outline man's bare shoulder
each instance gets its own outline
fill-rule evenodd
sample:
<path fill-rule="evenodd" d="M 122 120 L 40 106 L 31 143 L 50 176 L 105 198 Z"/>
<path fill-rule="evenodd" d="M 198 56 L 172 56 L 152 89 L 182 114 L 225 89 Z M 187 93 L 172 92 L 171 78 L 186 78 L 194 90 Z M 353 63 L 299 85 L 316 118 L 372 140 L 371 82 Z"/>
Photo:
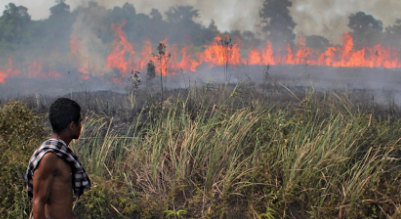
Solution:
<path fill-rule="evenodd" d="M 60 162 L 61 158 L 60 158 L 56 155 L 54 153 L 48 152 L 42 158 L 38 166 L 35 171 L 34 176 L 37 175 L 44 175 L 53 174 L 56 170 L 57 172 L 58 167 L 57 163 Z"/>
<path fill-rule="evenodd" d="M 50 162 L 54 162 L 59 160 L 57 159 L 60 159 L 57 155 L 51 152 L 47 152 L 49 153 L 46 153 L 43 157 L 41 162 L 45 161 Z"/>

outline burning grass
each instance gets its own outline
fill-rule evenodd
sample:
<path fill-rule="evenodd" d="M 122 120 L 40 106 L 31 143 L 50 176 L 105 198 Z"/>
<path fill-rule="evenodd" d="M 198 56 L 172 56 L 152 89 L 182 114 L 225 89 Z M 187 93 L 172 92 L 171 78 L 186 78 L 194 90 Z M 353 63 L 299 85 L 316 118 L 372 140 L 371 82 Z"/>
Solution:
<path fill-rule="evenodd" d="M 118 84 L 127 77 L 131 71 L 145 72 L 147 64 L 152 60 L 162 72 L 163 76 L 183 73 L 200 73 L 205 66 L 212 68 L 216 66 L 223 67 L 226 81 L 230 81 L 228 67 L 260 67 L 268 65 L 275 66 L 317 66 L 351 68 L 401 69 L 400 54 L 400 48 L 387 46 L 383 44 L 372 45 L 368 47 L 358 48 L 353 43 L 359 39 L 353 39 L 352 34 L 347 33 L 343 35 L 343 41 L 342 45 L 331 46 L 318 50 L 306 46 L 306 38 L 298 36 L 298 45 L 275 45 L 271 42 L 267 41 L 257 48 L 244 46 L 240 38 L 233 40 L 228 36 L 216 35 L 214 39 L 202 46 L 177 44 L 169 45 L 167 38 L 161 42 L 152 42 L 148 40 L 141 42 L 139 46 L 130 41 L 123 29 L 127 22 L 123 21 L 119 23 L 111 23 L 111 29 L 114 33 L 114 40 L 109 44 L 98 44 L 94 54 L 89 54 L 90 46 L 76 35 L 72 36 L 69 42 L 70 51 L 66 52 L 53 51 L 49 56 L 39 58 L 35 55 L 17 54 L 17 60 L 31 60 L 27 62 L 13 62 L 14 56 L 8 57 L 8 63 L 4 59 L 0 66 L 0 84 L 10 83 L 9 80 L 14 77 L 21 78 L 48 78 L 55 79 L 66 78 L 66 72 L 72 71 L 83 80 L 95 79 L 108 80 Z M 171 60 L 158 63 L 153 55 L 154 46 L 159 43 L 166 45 L 165 54 L 171 54 Z"/>
<path fill-rule="evenodd" d="M 399 167 L 400 143 L 399 110 L 394 106 L 390 110 L 367 104 L 353 104 L 347 96 L 338 92 L 322 93 L 309 90 L 297 92 L 286 88 L 277 94 L 266 90 L 267 94 L 245 84 L 239 84 L 235 87 L 218 88 L 209 86 L 177 92 L 170 92 L 162 110 L 158 102 L 144 94 L 127 96 L 115 101 L 120 104 L 118 109 L 109 108 L 102 113 L 96 113 L 94 106 L 88 105 L 81 138 L 71 145 L 78 155 L 95 183 L 94 187 L 79 200 L 74 210 L 79 218 L 387 218 L 397 218 L 401 217 L 399 185 L 401 171 Z M 22 198 L 14 201 L 4 201 L 0 208 L 0 215 L 10 218 L 26 218 L 30 208 Z M 2 124 L 20 124 L 20 117 L 9 117 L 14 111 L 7 110 L 16 103 L 10 103 L 2 108 L 0 128 L 10 130 L 15 128 Z M 1 149 L 17 153 L 22 149 L 6 139 L 20 137 L 1 132 Z M 27 165 L 27 158 L 10 160 L 3 152 L 1 166 L 15 172 L 12 162 L 22 166 Z M 19 194 L 23 191 L 22 176 L 14 182 L 9 181 L 6 185 L 20 188 L 14 191 Z M 44 139 L 40 136 L 29 142 L 30 150 L 34 149 L 32 145 Z M 2 182 L 15 175 L 6 174 L 1 177 Z M 112 98 L 95 103 L 105 105 Z M 27 127 L 26 132 L 33 132 L 33 128 Z M 122 115 L 131 113 L 135 116 L 126 115 L 124 120 Z M 8 118 L 15 118 L 11 123 Z"/>

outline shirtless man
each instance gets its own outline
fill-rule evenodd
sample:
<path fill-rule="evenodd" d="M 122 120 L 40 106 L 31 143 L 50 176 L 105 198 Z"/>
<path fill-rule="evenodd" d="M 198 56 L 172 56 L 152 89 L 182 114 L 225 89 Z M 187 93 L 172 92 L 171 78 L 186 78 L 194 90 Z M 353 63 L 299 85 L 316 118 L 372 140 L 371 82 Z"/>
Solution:
<path fill-rule="evenodd" d="M 51 138 L 43 143 L 35 152 L 31 158 L 25 178 L 28 185 L 28 198 L 33 200 L 33 215 L 34 219 L 76 219 L 72 211 L 74 198 L 73 195 L 78 197 L 86 190 L 90 188 L 91 184 L 87 175 L 76 156 L 68 146 L 71 141 L 79 138 L 81 131 L 81 108 L 75 101 L 65 98 L 60 98 L 53 103 L 50 109 L 49 118 L 53 131 Z"/>

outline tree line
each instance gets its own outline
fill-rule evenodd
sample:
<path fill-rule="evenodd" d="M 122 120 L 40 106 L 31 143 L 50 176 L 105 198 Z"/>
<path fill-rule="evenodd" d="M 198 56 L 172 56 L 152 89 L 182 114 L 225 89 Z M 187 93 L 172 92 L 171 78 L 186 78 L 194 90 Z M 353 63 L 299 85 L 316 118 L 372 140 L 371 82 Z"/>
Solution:
<path fill-rule="evenodd" d="M 293 3 L 289 0 L 265 0 L 259 11 L 259 15 L 262 21 L 260 33 L 234 30 L 222 33 L 212 19 L 208 26 L 196 22 L 195 18 L 199 17 L 199 11 L 191 6 L 176 6 L 172 7 L 162 15 L 160 11 L 153 8 L 149 14 L 137 13 L 133 4 L 127 2 L 121 7 L 117 6 L 111 9 L 107 9 L 95 2 L 91 2 L 86 6 L 80 6 L 72 10 L 65 0 L 58 0 L 50 9 L 50 17 L 40 20 L 33 20 L 28 12 L 28 8 L 9 3 L 0 18 L 0 50 L 4 52 L 0 56 L 6 56 L 14 52 L 26 52 L 26 48 L 35 51 L 50 51 L 56 48 L 61 52 L 70 50 L 69 43 L 73 30 L 74 23 L 78 20 L 88 23 L 87 28 L 99 37 L 104 44 L 112 43 L 115 35 L 109 24 L 127 22 L 123 28 L 129 42 L 140 44 L 146 40 L 156 43 L 168 38 L 169 42 L 185 45 L 193 44 L 197 48 L 213 40 L 216 35 L 230 35 L 233 39 L 240 38 L 245 47 L 258 46 L 266 40 L 272 41 L 273 45 L 294 44 L 295 38 L 294 29 L 297 25 L 291 16 L 290 9 Z M 401 18 L 392 25 L 384 28 L 383 22 L 371 15 L 359 12 L 350 15 L 348 25 L 356 48 L 360 48 L 380 44 L 395 47 L 401 47 Z M 307 46 L 315 50 L 323 49 L 330 45 L 330 41 L 323 36 L 312 35 L 305 37 Z M 97 25 L 93 25 L 91 14 L 97 14 Z M 263 36 L 262 39 L 256 36 Z"/>

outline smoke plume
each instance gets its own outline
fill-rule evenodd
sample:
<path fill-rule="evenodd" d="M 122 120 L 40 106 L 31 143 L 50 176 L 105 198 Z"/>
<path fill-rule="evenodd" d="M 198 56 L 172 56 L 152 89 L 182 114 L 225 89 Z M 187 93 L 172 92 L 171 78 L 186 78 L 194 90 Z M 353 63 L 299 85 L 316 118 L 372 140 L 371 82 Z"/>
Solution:
<path fill-rule="evenodd" d="M 322 35 L 331 40 L 337 42 L 341 39 L 341 35 L 348 30 L 347 26 L 348 22 L 348 16 L 359 11 L 363 11 L 367 14 L 371 14 L 377 19 L 383 20 L 384 26 L 392 25 L 396 19 L 401 17 L 398 13 L 401 9 L 401 1 L 397 0 L 338 0 L 334 1 L 330 0 L 292 0 L 293 6 L 291 10 L 291 14 L 297 24 L 295 30 L 297 34 L 313 35 L 311 34 Z M 263 3 L 263 0 L 244 1 L 240 0 L 222 0 L 218 1 L 208 0 L 151 0 L 147 1 L 135 0 L 117 0 L 113 1 L 103 0 L 94 0 L 109 9 L 115 6 L 121 6 L 126 2 L 132 3 L 135 7 L 138 13 L 142 13 L 149 14 L 152 8 L 158 9 L 162 13 L 166 11 L 171 7 L 177 5 L 192 5 L 196 9 L 200 10 L 198 21 L 207 26 L 213 18 L 220 30 L 245 30 L 258 31 L 259 15 L 259 10 Z M 35 1 L 21 0 L 14 0 L 14 4 L 26 6 L 33 19 L 39 19 L 46 18 L 49 14 L 49 8 L 56 3 L 52 0 L 39 0 Z M 73 9 L 81 5 L 85 5 L 90 1 L 86 0 L 67 0 L 66 2 Z M 9 1 L 2 0 L 0 5 L 6 5 Z"/>

